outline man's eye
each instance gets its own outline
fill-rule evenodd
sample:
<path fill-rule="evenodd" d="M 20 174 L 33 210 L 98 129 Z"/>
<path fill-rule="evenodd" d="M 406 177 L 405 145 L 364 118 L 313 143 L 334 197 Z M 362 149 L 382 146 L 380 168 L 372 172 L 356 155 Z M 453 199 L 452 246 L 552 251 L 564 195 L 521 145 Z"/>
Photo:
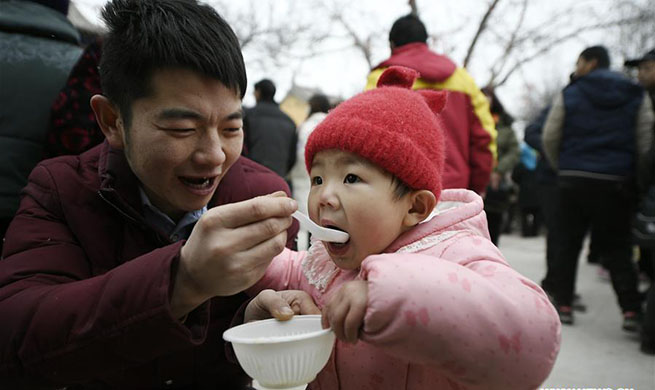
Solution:
<path fill-rule="evenodd" d="M 311 181 L 312 185 L 321 185 L 323 182 L 322 178 L 319 176 L 314 176 Z"/>
<path fill-rule="evenodd" d="M 347 183 L 352 184 L 360 181 L 360 179 L 357 175 L 351 174 L 347 174 L 347 175 L 344 180 L 344 183 Z"/>
<path fill-rule="evenodd" d="M 195 131 L 194 130 L 193 128 L 167 128 L 166 130 L 170 132 L 179 133 L 183 133 Z"/>

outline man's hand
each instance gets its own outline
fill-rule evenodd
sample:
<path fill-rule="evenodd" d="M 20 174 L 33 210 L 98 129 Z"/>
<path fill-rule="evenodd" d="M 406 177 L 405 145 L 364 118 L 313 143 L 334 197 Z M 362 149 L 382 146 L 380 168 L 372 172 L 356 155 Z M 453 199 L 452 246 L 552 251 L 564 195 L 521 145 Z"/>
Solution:
<path fill-rule="evenodd" d="M 251 286 L 264 275 L 266 269 L 272 259 L 284 249 L 287 237 L 286 231 L 292 222 L 291 214 L 298 208 L 296 202 L 281 192 L 255 198 L 241 202 L 212 208 L 205 213 L 196 224 L 188 240 L 181 250 L 179 263 L 176 271 L 171 301 L 171 312 L 175 316 L 180 318 L 211 297 L 233 295 Z"/>
<path fill-rule="evenodd" d="M 331 327 L 338 339 L 347 342 L 355 344 L 359 337 L 359 332 L 363 325 L 368 299 L 368 286 L 366 281 L 360 280 L 356 280 L 345 283 L 337 293 L 333 295 L 329 303 L 323 309 L 322 324 L 324 328 Z"/>
<path fill-rule="evenodd" d="M 321 314 L 310 295 L 303 291 L 297 290 L 286 290 L 277 292 L 273 290 L 268 289 L 260 292 L 248 305 L 245 311 L 244 322 L 256 321 L 273 317 L 279 320 L 285 321 L 290 319 L 296 314 L 304 315 L 305 314 Z"/>

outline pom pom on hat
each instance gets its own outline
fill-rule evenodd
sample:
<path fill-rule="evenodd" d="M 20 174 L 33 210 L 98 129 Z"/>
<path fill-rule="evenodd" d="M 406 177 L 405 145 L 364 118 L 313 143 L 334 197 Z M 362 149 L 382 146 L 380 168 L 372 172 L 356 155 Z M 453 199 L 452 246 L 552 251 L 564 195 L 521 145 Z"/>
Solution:
<path fill-rule="evenodd" d="M 426 189 L 432 191 L 438 200 L 441 190 L 441 180 L 445 158 L 443 125 L 438 115 L 446 103 L 446 93 L 432 90 L 411 91 L 414 80 L 419 76 L 418 72 L 408 68 L 397 66 L 392 66 L 385 70 L 378 81 L 378 88 L 361 93 L 337 106 L 310 135 L 305 150 L 306 169 L 310 171 L 314 155 L 322 150 L 337 149 L 357 154 L 389 172 L 413 189 Z"/>

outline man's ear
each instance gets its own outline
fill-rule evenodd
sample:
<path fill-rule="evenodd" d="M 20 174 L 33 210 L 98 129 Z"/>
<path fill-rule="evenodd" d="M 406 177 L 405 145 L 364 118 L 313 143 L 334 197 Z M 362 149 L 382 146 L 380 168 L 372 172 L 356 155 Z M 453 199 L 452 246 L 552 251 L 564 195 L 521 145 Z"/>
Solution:
<path fill-rule="evenodd" d="M 411 227 L 416 225 L 425 220 L 435 208 L 437 201 L 435 196 L 430 190 L 415 190 L 410 195 L 410 207 L 402 223 L 407 227 Z"/>
<path fill-rule="evenodd" d="M 101 130 L 112 148 L 119 149 L 124 149 L 124 130 L 123 121 L 120 115 L 118 108 L 113 105 L 105 96 L 97 94 L 92 97 L 90 103 L 95 114 L 96 120 Z"/>
<path fill-rule="evenodd" d="M 594 58 L 593 57 L 590 61 L 589 59 L 589 67 L 588 72 L 590 72 L 594 70 L 598 69 L 598 59 Z"/>

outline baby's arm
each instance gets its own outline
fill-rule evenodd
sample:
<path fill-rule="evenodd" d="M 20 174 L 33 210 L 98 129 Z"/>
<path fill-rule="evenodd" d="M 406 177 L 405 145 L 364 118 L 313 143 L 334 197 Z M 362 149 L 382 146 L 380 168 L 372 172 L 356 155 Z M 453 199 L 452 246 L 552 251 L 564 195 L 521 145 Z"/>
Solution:
<path fill-rule="evenodd" d="M 301 263 L 306 253 L 293 251 L 285 248 L 282 253 L 273 258 L 266 271 L 265 275 L 253 286 L 246 290 L 249 295 L 254 296 L 265 289 L 271 289 L 276 291 L 294 289 L 304 289 L 300 285 L 300 277 L 302 272 L 301 267 Z"/>
<path fill-rule="evenodd" d="M 522 389 L 537 388 L 550 372 L 559 347 L 560 327 L 557 315 L 541 289 L 509 267 L 498 250 L 488 240 L 465 233 L 461 233 L 450 239 L 447 247 L 438 257 L 421 254 L 387 254 L 371 256 L 362 263 L 362 276 L 368 284 L 368 302 L 361 339 L 385 349 L 390 353 L 416 363 L 432 365 L 452 379 L 472 389 Z"/>

